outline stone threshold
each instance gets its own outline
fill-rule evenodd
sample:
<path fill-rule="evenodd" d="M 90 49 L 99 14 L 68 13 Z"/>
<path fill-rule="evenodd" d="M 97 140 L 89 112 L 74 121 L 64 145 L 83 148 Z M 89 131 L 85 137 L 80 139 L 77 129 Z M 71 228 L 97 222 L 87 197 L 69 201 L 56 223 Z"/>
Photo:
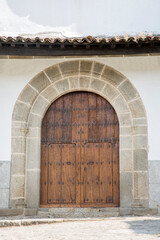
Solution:
<path fill-rule="evenodd" d="M 52 218 L 50 219 L 57 218 L 64 218 L 68 219 L 69 218 L 73 219 L 78 218 L 78 219 L 83 218 L 104 218 L 111 217 L 128 216 L 128 215 L 132 216 L 160 215 L 157 208 L 142 208 L 138 207 L 134 208 L 123 208 L 119 207 L 121 208 L 38 208 L 40 209 L 33 208 L 35 209 L 27 208 L 6 208 L 0 209 L 0 220 L 7 218 L 14 219 L 20 218 L 21 219 L 29 217 L 33 217 L 37 219 L 48 218 L 46 219 Z"/>

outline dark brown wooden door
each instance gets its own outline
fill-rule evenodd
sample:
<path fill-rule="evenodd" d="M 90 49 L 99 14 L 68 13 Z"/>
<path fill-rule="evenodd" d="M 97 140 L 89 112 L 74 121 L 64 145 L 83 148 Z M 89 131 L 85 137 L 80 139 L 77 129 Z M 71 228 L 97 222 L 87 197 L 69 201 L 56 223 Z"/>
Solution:
<path fill-rule="evenodd" d="M 113 108 L 108 101 L 100 96 L 93 93 L 83 92 L 73 92 L 65 95 L 56 100 L 49 108 L 44 117 L 42 122 L 41 135 L 41 190 L 40 203 L 41 207 L 108 207 L 119 206 L 119 125 L 117 116 Z"/>

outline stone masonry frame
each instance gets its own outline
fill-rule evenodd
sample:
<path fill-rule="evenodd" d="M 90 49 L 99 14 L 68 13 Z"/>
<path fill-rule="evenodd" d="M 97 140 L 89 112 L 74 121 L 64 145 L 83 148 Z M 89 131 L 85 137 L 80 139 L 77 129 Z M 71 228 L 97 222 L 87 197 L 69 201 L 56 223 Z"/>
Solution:
<path fill-rule="evenodd" d="M 40 200 L 40 191 L 41 135 L 41 122 L 49 106 L 59 97 L 67 93 L 75 91 L 88 91 L 98 94 L 111 103 L 115 110 L 119 120 L 120 138 L 120 207 L 124 209 L 129 209 L 137 207 L 141 207 L 148 208 L 148 133 L 146 112 L 142 101 L 138 92 L 128 79 L 123 75 L 114 69 L 104 64 L 89 60 L 73 60 L 56 64 L 42 71 L 33 78 L 25 87 L 20 94 L 15 104 L 12 117 L 12 134 L 11 165 L 10 208 L 27 208 L 38 209 Z"/>

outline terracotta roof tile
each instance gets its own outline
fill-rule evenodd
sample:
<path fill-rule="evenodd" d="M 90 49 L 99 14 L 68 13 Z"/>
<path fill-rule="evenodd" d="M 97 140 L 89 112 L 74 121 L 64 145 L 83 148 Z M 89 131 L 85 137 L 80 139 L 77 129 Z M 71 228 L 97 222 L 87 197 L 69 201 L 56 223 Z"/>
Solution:
<path fill-rule="evenodd" d="M 9 37 L 4 36 L 0 36 L 0 42 L 7 43 L 41 43 L 50 44 L 59 43 L 82 44 L 94 44 L 92 43 L 98 44 L 102 43 L 104 44 L 128 43 L 133 42 L 133 43 L 153 41 L 160 41 L 160 35 L 158 35 L 141 33 L 137 35 L 130 36 L 126 34 L 122 36 L 118 36 L 104 37 L 93 37 L 91 36 L 79 38 L 80 37 L 72 38 L 47 38 L 33 37 L 27 38 L 29 37 L 25 37 L 19 36 L 15 37 L 7 36 Z"/>

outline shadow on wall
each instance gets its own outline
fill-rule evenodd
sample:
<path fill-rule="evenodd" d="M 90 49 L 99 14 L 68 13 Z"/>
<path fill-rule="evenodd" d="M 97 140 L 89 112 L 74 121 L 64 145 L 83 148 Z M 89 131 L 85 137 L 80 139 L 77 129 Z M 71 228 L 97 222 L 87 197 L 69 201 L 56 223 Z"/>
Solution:
<path fill-rule="evenodd" d="M 125 221 L 135 233 L 136 234 L 156 235 L 155 236 L 157 235 L 160 239 L 160 219 L 155 220 L 151 219 L 143 220 L 137 218 L 137 220 L 135 221 Z M 146 240 L 149 240 L 149 238 L 146 238 Z"/>

